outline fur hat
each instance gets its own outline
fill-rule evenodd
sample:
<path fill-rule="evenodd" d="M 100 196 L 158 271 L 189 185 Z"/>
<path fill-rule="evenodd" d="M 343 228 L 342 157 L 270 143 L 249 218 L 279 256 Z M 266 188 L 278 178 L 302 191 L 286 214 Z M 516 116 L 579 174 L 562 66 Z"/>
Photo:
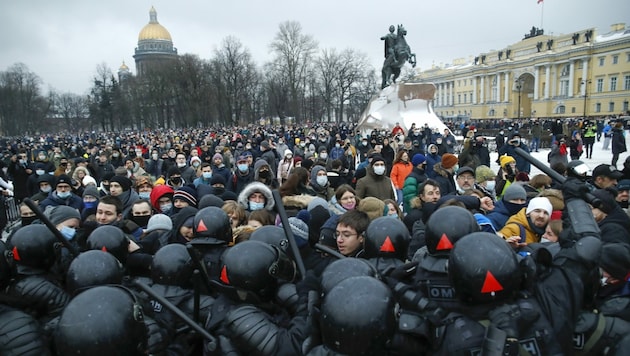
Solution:
<path fill-rule="evenodd" d="M 155 214 L 149 219 L 145 233 L 149 233 L 156 230 L 164 230 L 171 231 L 173 227 L 172 221 L 167 215 L 161 214 Z"/>
<path fill-rule="evenodd" d="M 512 156 L 504 155 L 505 156 L 501 156 L 499 160 L 501 168 L 505 169 L 508 164 L 510 163 L 514 163 L 516 162 L 514 158 Z"/>
<path fill-rule="evenodd" d="M 533 210 L 540 209 L 545 211 L 551 216 L 553 209 L 553 208 L 549 200 L 545 197 L 536 197 L 531 200 L 528 205 L 526 210 L 526 214 L 530 214 Z"/>
<path fill-rule="evenodd" d="M 50 206 L 46 209 L 44 213 L 48 218 L 53 225 L 57 225 L 61 223 L 70 219 L 75 218 L 81 221 L 81 216 L 78 210 L 68 206 L 64 205 L 60 205 L 58 206 Z"/>
<path fill-rule="evenodd" d="M 197 206 L 197 202 L 198 196 L 196 190 L 193 188 L 188 186 L 184 186 L 174 191 L 173 198 L 173 202 L 177 199 L 185 201 L 191 206 L 195 207 Z"/>
<path fill-rule="evenodd" d="M 458 158 L 454 154 L 448 153 L 446 153 L 442 155 L 441 164 L 443 168 L 448 169 L 449 169 L 455 166 L 458 162 Z"/>
<path fill-rule="evenodd" d="M 245 186 L 239 195 L 237 201 L 245 210 L 249 209 L 249 196 L 256 192 L 262 193 L 266 199 L 265 205 L 265 209 L 272 212 L 275 203 L 271 189 L 266 185 L 260 182 L 250 182 L 247 186 Z"/>
<path fill-rule="evenodd" d="M 381 200 L 374 197 L 367 197 L 360 200 L 357 210 L 361 211 L 365 213 L 369 216 L 370 220 L 371 221 L 377 218 L 385 215 L 385 211 L 386 207 L 385 203 Z"/>

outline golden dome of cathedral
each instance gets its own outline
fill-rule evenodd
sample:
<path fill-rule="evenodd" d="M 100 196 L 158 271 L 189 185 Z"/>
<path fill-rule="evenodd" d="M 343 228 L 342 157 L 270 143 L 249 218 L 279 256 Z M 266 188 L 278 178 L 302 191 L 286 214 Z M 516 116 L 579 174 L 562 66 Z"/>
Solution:
<path fill-rule="evenodd" d="M 150 11 L 150 22 L 146 25 L 143 28 L 140 32 L 138 37 L 138 41 L 147 40 L 161 40 L 172 41 L 171 36 L 167 29 L 158 23 L 157 18 L 157 12 L 153 6 Z"/>

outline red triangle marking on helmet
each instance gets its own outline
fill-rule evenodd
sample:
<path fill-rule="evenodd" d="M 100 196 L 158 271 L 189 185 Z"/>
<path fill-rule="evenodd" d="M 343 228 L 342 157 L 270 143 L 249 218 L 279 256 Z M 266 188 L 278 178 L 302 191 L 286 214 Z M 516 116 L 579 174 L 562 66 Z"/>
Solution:
<path fill-rule="evenodd" d="M 229 285 L 230 283 L 227 273 L 227 269 L 226 266 L 223 266 L 220 277 L 221 281 Z"/>
<path fill-rule="evenodd" d="M 391 241 L 389 236 L 387 236 L 380 249 L 380 252 L 396 252 L 395 248 L 392 242 Z"/>
<path fill-rule="evenodd" d="M 487 271 L 486 277 L 484 281 L 484 283 L 481 290 L 481 293 L 490 293 L 499 291 L 503 290 L 503 286 L 500 283 L 493 275 L 490 271 Z"/>
<path fill-rule="evenodd" d="M 21 259 L 19 255 L 18 250 L 16 246 L 14 246 L 12 251 L 13 257 L 14 260 L 16 261 L 20 261 Z"/>
<path fill-rule="evenodd" d="M 208 230 L 203 220 L 200 220 L 196 230 L 198 231 L 196 232 L 203 232 L 208 231 Z"/>
<path fill-rule="evenodd" d="M 104 245 L 101 249 L 101 251 L 108 252 L 106 247 Z"/>
<path fill-rule="evenodd" d="M 436 247 L 436 250 L 449 250 L 453 248 L 453 245 L 445 233 L 443 233 Z"/>

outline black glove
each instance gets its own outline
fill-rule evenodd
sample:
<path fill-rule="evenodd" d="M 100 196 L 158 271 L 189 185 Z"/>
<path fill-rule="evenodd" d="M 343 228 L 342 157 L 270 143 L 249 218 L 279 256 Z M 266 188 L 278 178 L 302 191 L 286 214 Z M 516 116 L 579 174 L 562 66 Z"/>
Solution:
<path fill-rule="evenodd" d="M 562 185 L 562 191 L 564 200 L 567 201 L 571 199 L 583 199 L 585 195 L 589 190 L 589 189 L 585 182 L 573 177 L 568 177 Z"/>
<path fill-rule="evenodd" d="M 388 277 L 396 280 L 401 281 L 415 274 L 418 263 L 417 261 L 413 262 L 410 262 L 397 267 L 391 266 L 381 273 L 384 277 Z"/>
<path fill-rule="evenodd" d="M 307 300 L 309 291 L 315 291 L 319 294 L 321 290 L 320 280 L 313 271 L 308 271 L 304 279 L 296 283 L 296 290 L 299 297 Z"/>

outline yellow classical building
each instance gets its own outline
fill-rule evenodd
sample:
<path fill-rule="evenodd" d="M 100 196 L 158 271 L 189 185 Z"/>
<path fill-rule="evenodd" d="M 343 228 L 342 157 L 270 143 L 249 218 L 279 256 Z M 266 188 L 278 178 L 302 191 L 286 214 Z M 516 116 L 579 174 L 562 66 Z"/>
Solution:
<path fill-rule="evenodd" d="M 623 24 L 614 24 L 608 33 L 601 34 L 594 28 L 579 31 L 564 35 L 546 35 L 543 30 L 534 27 L 518 42 L 501 49 L 479 54 L 475 58 L 454 60 L 452 64 L 419 72 L 414 81 L 434 83 L 437 88 L 433 103 L 434 111 L 444 119 L 506 119 L 540 117 L 604 117 L 612 115 L 628 115 L 630 95 L 630 30 Z"/>

